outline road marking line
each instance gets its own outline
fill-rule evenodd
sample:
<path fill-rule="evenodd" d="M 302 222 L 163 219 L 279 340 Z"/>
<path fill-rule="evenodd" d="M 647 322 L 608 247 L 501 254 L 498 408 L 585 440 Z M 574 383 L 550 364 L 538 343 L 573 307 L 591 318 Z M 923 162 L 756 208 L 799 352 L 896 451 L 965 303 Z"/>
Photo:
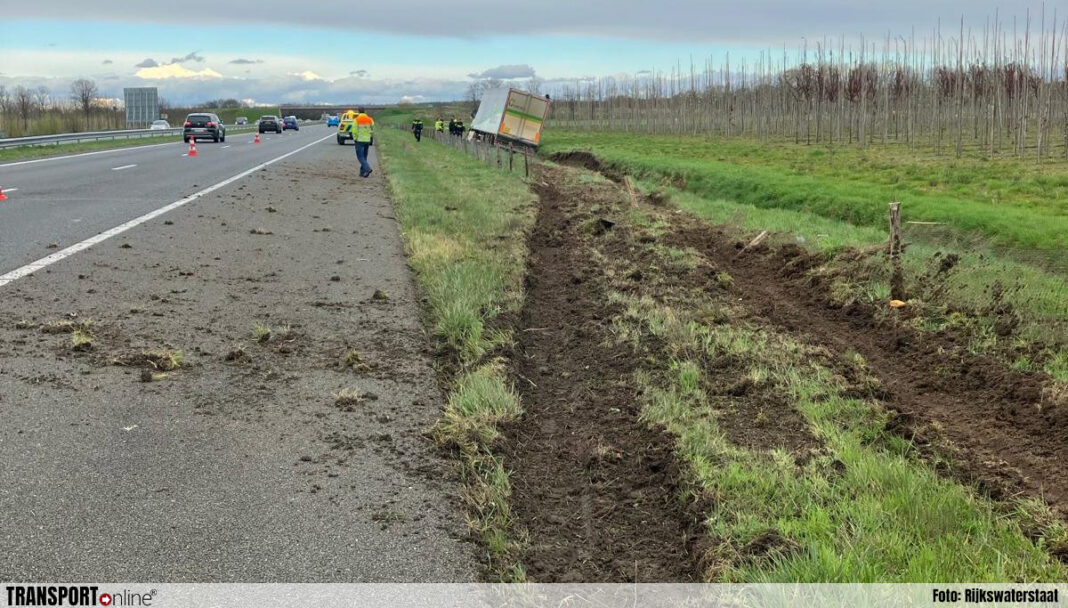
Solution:
<path fill-rule="evenodd" d="M 174 145 L 175 141 L 166 143 L 146 145 L 142 146 L 132 146 L 70 155 L 57 156 L 31 160 L 21 161 L 4 164 L 0 164 L 0 168 L 10 167 L 59 160 L 81 157 L 100 154 L 126 151 L 134 149 L 144 149 L 170 145 Z"/>
<path fill-rule="evenodd" d="M 18 188 L 7 188 L 2 190 L 5 192 L 13 192 L 18 190 Z"/>
<path fill-rule="evenodd" d="M 223 145 L 221 149 L 225 149 L 231 147 L 230 145 L 225 145 L 224 147 Z"/>
<path fill-rule="evenodd" d="M 310 147 L 329 139 L 330 135 L 279 156 L 179 200 L 89 238 L 29 264 L 0 275 L 0 287 L 31 274 L 73 255 L 94 245 L 102 242 L 173 210 L 181 207 L 201 197 L 241 179 L 277 162 L 294 155 Z"/>
<path fill-rule="evenodd" d="M 118 167 L 112 168 L 113 171 L 118 171 L 127 169 L 132 168 L 138 166 L 137 164 L 128 164 L 130 165 L 126 165 Z"/>
<path fill-rule="evenodd" d="M 13 162 L 5 164 L 0 164 L 0 168 L 10 167 L 45 162 L 68 159 L 101 154 L 119 152 L 140 149 L 145 149 L 164 146 L 173 145 L 179 141 L 156 144 L 151 144 L 140 146 L 129 146 L 118 148 L 75 154 L 48 157 L 44 158 Z M 248 133 L 240 133 L 239 135 L 244 135 Z"/>

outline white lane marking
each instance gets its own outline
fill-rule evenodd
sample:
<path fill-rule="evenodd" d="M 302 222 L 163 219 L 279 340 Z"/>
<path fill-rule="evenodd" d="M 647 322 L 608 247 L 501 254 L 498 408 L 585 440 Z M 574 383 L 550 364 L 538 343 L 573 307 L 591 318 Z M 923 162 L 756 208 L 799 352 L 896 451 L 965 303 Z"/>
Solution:
<path fill-rule="evenodd" d="M 45 162 L 102 154 L 158 147 L 172 145 L 179 142 L 171 142 L 138 146 L 132 146 L 75 154 L 49 157 L 37 159 L 0 164 L 0 168 L 10 167 Z M 247 133 L 240 133 L 239 135 L 243 135 Z"/>
<path fill-rule="evenodd" d="M 118 171 L 127 169 L 132 168 L 138 166 L 137 164 L 128 164 L 130 165 L 126 165 L 118 167 L 112 168 L 113 171 Z"/>
<path fill-rule="evenodd" d="M 62 250 L 4 274 L 0 275 L 0 287 L 24 277 L 86 249 L 129 230 L 139 225 L 187 204 L 199 198 L 277 162 L 300 152 L 333 136 L 329 135 L 251 168 L 193 194 L 68 247 Z"/>
<path fill-rule="evenodd" d="M 13 192 L 18 190 L 18 188 L 5 188 L 4 187 L 3 192 L 7 193 L 8 192 Z"/>
<path fill-rule="evenodd" d="M 225 145 L 220 149 L 225 149 L 231 147 L 230 145 Z"/>
<path fill-rule="evenodd" d="M 69 155 L 57 156 L 31 160 L 21 161 L 4 164 L 0 164 L 0 168 L 16 166 L 67 159 L 109 153 L 125 151 L 136 149 L 144 149 L 170 145 L 174 145 L 175 141 L 166 143 L 146 145 L 142 146 L 133 146 Z"/>

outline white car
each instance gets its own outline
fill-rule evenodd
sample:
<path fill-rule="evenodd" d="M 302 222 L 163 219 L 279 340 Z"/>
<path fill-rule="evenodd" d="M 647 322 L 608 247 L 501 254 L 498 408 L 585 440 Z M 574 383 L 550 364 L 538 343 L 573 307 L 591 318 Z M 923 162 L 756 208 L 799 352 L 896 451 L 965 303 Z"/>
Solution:
<path fill-rule="evenodd" d="M 150 126 L 150 130 L 166 130 L 171 128 L 168 122 L 164 120 L 157 120 L 152 122 Z"/>

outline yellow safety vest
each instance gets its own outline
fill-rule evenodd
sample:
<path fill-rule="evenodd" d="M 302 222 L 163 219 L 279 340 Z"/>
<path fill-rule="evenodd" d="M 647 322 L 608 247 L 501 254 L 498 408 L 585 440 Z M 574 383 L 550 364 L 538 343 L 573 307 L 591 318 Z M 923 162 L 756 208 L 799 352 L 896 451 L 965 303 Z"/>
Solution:
<path fill-rule="evenodd" d="M 374 120 L 366 114 L 358 114 L 350 125 L 348 130 L 353 134 L 355 142 L 367 143 L 372 142 L 374 126 Z"/>

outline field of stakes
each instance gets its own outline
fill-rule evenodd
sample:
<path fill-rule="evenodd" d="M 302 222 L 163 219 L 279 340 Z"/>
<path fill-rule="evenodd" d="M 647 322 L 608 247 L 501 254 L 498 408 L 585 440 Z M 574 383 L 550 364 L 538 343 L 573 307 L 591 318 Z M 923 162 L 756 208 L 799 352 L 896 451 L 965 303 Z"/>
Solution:
<path fill-rule="evenodd" d="M 548 131 L 540 154 L 544 161 L 529 180 L 507 175 L 430 140 L 418 144 L 402 129 L 414 112 L 432 116 L 438 110 L 415 108 L 386 113 L 380 143 L 410 258 L 427 296 L 427 322 L 439 344 L 439 373 L 451 396 L 434 436 L 459 455 L 472 531 L 481 539 L 487 579 L 539 581 L 1056 581 L 1065 579 L 1068 448 L 1068 289 L 1065 284 L 1063 196 L 1068 165 L 1021 160 L 950 159 L 893 148 L 861 150 L 632 133 Z M 904 204 L 906 224 L 906 306 L 890 308 L 890 262 L 885 255 L 887 202 Z M 753 248 L 746 245 L 765 229 L 771 237 Z"/>

